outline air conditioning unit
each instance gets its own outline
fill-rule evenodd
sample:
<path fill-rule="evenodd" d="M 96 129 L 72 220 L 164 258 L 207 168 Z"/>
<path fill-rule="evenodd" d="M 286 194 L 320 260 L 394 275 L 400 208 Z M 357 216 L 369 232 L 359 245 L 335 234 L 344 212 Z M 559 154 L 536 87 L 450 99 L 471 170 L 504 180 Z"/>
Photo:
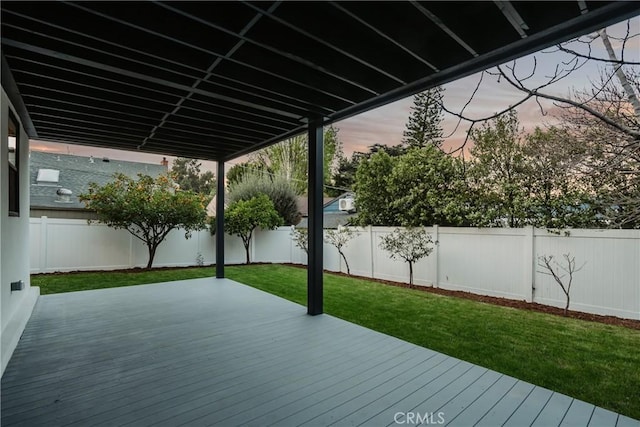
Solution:
<path fill-rule="evenodd" d="M 339 205 L 338 207 L 340 211 L 344 211 L 351 212 L 355 211 L 355 206 L 354 199 L 352 198 L 342 198 L 344 199 L 339 199 Z"/>

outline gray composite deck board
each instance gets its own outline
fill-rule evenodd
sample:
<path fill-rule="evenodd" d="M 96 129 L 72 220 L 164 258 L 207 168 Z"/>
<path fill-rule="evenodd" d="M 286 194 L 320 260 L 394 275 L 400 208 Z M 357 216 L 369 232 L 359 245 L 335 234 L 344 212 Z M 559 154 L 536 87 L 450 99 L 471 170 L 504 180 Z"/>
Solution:
<path fill-rule="evenodd" d="M 2 379 L 1 426 L 82 426 L 91 425 L 146 426 L 209 425 L 224 426 L 305 425 L 309 426 L 394 425 L 397 414 L 441 413 L 447 425 L 599 425 L 640 426 L 637 421 L 487 369 L 367 329 L 327 315 L 309 317 L 301 306 L 226 279 L 199 279 L 187 281 L 41 296 Z"/>

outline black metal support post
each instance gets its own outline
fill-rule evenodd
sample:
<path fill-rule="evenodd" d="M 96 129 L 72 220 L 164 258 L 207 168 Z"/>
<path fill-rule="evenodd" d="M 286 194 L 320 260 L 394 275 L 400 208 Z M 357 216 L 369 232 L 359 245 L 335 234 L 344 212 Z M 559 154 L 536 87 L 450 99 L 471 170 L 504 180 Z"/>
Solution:
<path fill-rule="evenodd" d="M 217 181 L 216 204 L 216 278 L 224 278 L 224 266 L 225 262 L 224 249 L 224 208 L 225 174 L 224 161 L 218 161 L 217 166 Z"/>
<path fill-rule="evenodd" d="M 308 176 L 309 180 L 308 189 L 308 209 L 309 213 L 308 228 L 308 315 L 314 315 L 323 314 L 323 129 L 321 121 L 315 120 L 309 122 L 308 133 L 309 150 L 308 163 L 309 170 Z"/>

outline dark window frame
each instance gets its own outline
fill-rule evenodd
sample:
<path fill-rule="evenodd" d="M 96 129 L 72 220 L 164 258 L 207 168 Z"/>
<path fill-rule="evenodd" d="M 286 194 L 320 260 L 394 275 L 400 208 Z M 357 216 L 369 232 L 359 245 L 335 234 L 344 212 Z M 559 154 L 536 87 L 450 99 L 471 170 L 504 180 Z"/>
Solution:
<path fill-rule="evenodd" d="M 20 217 L 20 181 L 19 177 L 20 167 L 20 128 L 19 123 L 12 111 L 9 109 L 7 128 L 7 135 L 5 143 L 7 147 L 7 155 L 9 156 L 9 140 L 11 124 L 13 124 L 15 131 L 15 149 L 14 162 L 12 162 L 10 158 L 8 158 L 8 173 L 9 197 L 8 210 L 9 216 L 16 217 Z"/>

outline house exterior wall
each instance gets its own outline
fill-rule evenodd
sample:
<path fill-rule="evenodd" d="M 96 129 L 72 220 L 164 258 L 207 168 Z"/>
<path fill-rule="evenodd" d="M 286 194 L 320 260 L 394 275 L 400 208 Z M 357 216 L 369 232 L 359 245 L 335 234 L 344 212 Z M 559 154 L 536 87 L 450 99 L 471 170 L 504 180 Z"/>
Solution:
<path fill-rule="evenodd" d="M 0 307 L 0 372 L 3 373 L 26 325 L 39 295 L 39 288 L 30 286 L 29 267 L 30 252 L 29 247 L 29 143 L 27 135 L 14 110 L 14 116 L 18 120 L 19 130 L 18 152 L 19 178 L 19 216 L 9 216 L 9 191 L 8 150 L 7 143 L 9 110 L 13 108 L 3 88 L 1 92 L 0 113 L 1 118 L 0 127 L 1 146 L 0 151 Z M 11 292 L 11 282 L 24 281 L 24 289 Z"/>

